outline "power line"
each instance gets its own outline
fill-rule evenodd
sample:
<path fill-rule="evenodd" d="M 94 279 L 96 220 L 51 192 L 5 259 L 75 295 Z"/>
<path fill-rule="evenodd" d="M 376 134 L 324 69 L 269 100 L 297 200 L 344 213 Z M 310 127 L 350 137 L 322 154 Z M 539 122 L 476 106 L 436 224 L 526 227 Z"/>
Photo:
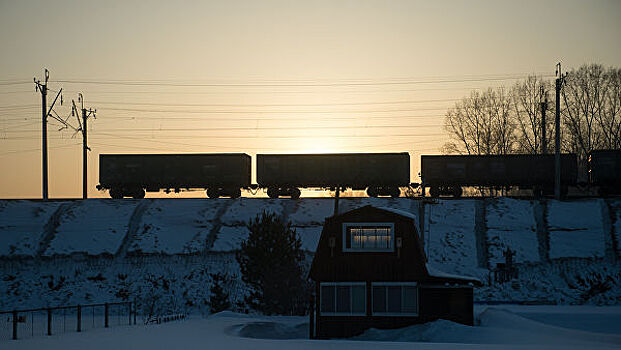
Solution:
<path fill-rule="evenodd" d="M 108 85 L 131 86 L 159 86 L 182 87 L 253 87 L 328 87 L 351 86 L 368 86 L 401 85 L 432 84 L 457 83 L 470 82 L 493 81 L 515 80 L 525 78 L 522 76 L 517 77 L 476 78 L 462 79 L 426 80 L 396 81 L 370 82 L 325 83 L 242 83 L 176 83 L 156 81 L 142 81 L 100 80 L 87 80 L 59 79 L 54 81 L 61 83 L 74 84 Z"/>
<path fill-rule="evenodd" d="M 0 153 L 0 156 L 4 156 L 6 155 L 19 153 L 41 151 L 41 148 L 35 148 L 31 149 L 21 150 L 9 151 Z M 63 145 L 55 146 L 50 146 L 47 148 L 54 149 L 70 147 L 82 144 L 80 143 L 74 143 L 72 144 Z"/>
<path fill-rule="evenodd" d="M 272 114 L 287 113 L 293 114 L 298 113 L 298 114 L 307 113 L 378 113 L 401 112 L 432 111 L 445 110 L 448 108 L 430 108 L 408 109 L 397 109 L 375 110 L 350 110 L 328 111 L 318 111 L 312 110 L 308 111 L 290 110 L 255 111 L 246 111 L 216 110 L 166 110 L 148 109 L 126 108 L 104 107 L 100 110 L 124 111 L 133 112 L 158 113 L 173 113 L 212 114 L 267 114 L 274 113 Z"/>
<path fill-rule="evenodd" d="M 93 132 L 97 133 L 102 132 L 150 132 L 181 132 L 204 131 L 243 131 L 266 130 L 291 130 L 302 129 L 306 130 L 311 129 L 315 130 L 328 129 L 367 129 L 390 128 L 433 128 L 443 126 L 443 124 L 417 125 L 373 125 L 319 126 L 305 126 L 301 127 L 297 126 L 254 127 L 212 127 L 190 128 L 133 128 L 99 129 Z M 11 130 L 5 132 L 10 133 L 40 132 L 39 130 Z"/>
<path fill-rule="evenodd" d="M 136 105 L 177 107 L 237 107 L 241 108 L 246 107 L 307 107 L 330 106 L 341 106 L 374 105 L 401 104 L 423 103 L 442 102 L 453 102 L 461 99 L 429 99 L 427 100 L 411 100 L 389 101 L 363 102 L 331 103 L 296 104 L 176 104 L 160 103 L 138 102 L 117 102 L 97 101 L 93 101 L 93 103 L 107 105 L 105 104 L 124 105 Z"/>

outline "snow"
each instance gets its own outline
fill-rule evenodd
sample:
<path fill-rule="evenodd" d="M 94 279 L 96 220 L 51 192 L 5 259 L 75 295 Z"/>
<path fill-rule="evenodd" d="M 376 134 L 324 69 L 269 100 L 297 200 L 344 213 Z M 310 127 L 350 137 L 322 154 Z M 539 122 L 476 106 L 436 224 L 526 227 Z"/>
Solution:
<path fill-rule="evenodd" d="M 239 198 L 228 203 L 228 208 L 220 218 L 222 223 L 229 226 L 242 226 L 249 222 L 248 221 L 265 212 L 275 213 L 280 215 L 283 211 L 283 205 L 284 201 L 290 201 L 290 199 L 263 199 Z"/>
<path fill-rule="evenodd" d="M 468 281 L 482 283 L 479 279 L 468 276 L 464 276 L 460 275 L 446 273 L 437 269 L 433 267 L 428 263 L 427 262 L 426 267 L 427 271 L 430 276 L 444 278 L 448 278 L 459 279 Z"/>
<path fill-rule="evenodd" d="M 605 241 L 600 200 L 589 200 L 565 202 L 550 200 L 548 203 L 548 215 L 547 219 L 550 239 L 550 258 L 580 257 L 584 258 L 604 256 L 605 250 Z"/>
<path fill-rule="evenodd" d="M 409 218 L 413 220 L 415 225 L 417 225 L 418 220 L 418 216 L 410 212 L 405 211 L 403 210 L 386 207 L 377 207 L 380 209 L 399 215 Z"/>
<path fill-rule="evenodd" d="M 611 203 L 610 207 L 613 212 L 611 216 L 612 216 L 613 220 L 613 232 L 616 243 L 616 247 L 615 247 L 617 251 L 621 251 L 621 200 L 611 200 L 610 203 Z"/>
<path fill-rule="evenodd" d="M 321 226 L 315 226 L 313 227 L 293 227 L 298 235 L 302 242 L 302 249 L 311 252 L 315 252 L 318 245 L 321 234 L 323 227 Z"/>
<path fill-rule="evenodd" d="M 40 202 L 24 201 L 0 201 L 0 256 L 32 256 L 36 255 L 41 237 L 49 218 L 59 206 L 60 202 L 51 202 L 43 206 Z"/>
<path fill-rule="evenodd" d="M 536 262 L 540 261 L 538 248 L 537 229 L 533 209 L 533 202 L 526 200 L 521 200 L 506 198 L 499 198 L 488 201 L 486 209 L 486 216 L 487 238 L 489 261 L 492 267 L 497 263 L 506 261 L 502 253 L 508 248 L 516 252 L 514 262 L 518 263 L 523 262 Z"/>
<path fill-rule="evenodd" d="M 222 201 L 214 201 L 202 199 L 190 199 L 182 201 L 166 200 L 156 200 L 151 203 L 142 216 L 141 224 L 129 247 L 128 252 L 139 252 L 149 254 L 157 253 L 172 254 L 189 254 L 201 252 L 206 250 L 207 238 L 213 227 L 212 223 L 219 208 L 226 203 Z"/>
<path fill-rule="evenodd" d="M 67 333 L 48 337 L 44 336 L 15 341 L 0 341 L 0 347 L 4 349 L 100 349 L 201 349 L 205 348 L 274 350 L 295 348 L 299 350 L 333 348 L 346 349 L 425 349 L 434 350 L 457 349 L 617 349 L 621 344 L 621 333 L 610 329 L 600 321 L 607 320 L 621 325 L 621 313 L 619 308 L 605 308 L 606 312 L 594 313 L 581 307 L 566 308 L 543 307 L 539 313 L 555 318 L 587 319 L 587 324 L 600 326 L 574 329 L 560 327 L 544 318 L 530 319 L 522 315 L 537 315 L 532 308 L 522 314 L 520 306 L 496 306 L 479 308 L 476 315 L 478 325 L 473 327 L 442 320 L 395 330 L 383 330 L 371 329 L 359 336 L 350 339 L 308 340 L 308 317 L 246 315 L 224 312 L 204 318 L 194 316 L 185 321 L 153 325 L 122 326 L 105 329 L 96 329 L 78 333 Z"/>
<path fill-rule="evenodd" d="M 129 219 L 135 207 L 135 201 L 117 201 L 85 200 L 71 203 L 62 213 L 58 227 L 54 230 L 55 234 L 48 247 L 43 254 L 44 256 L 67 255 L 78 252 L 90 255 L 98 255 L 103 253 L 116 254 L 128 230 Z"/>
<path fill-rule="evenodd" d="M 213 245 L 210 250 L 216 252 L 227 252 L 234 251 L 240 249 L 241 242 L 247 239 L 249 234 L 249 230 L 244 226 L 222 226 L 217 234 L 217 237 Z"/>
<path fill-rule="evenodd" d="M 424 223 L 425 227 L 424 237 L 425 241 L 425 249 L 431 266 L 453 273 L 474 276 L 479 276 L 477 265 L 477 256 L 475 232 L 475 200 L 456 201 L 452 200 L 441 200 L 436 204 L 426 204 L 426 215 L 429 219 Z"/>
<path fill-rule="evenodd" d="M 333 199 L 303 199 L 305 200 L 300 200 L 296 211 L 288 216 L 293 225 L 300 226 L 322 226 L 326 217 L 331 217 L 333 213 L 334 205 Z"/>

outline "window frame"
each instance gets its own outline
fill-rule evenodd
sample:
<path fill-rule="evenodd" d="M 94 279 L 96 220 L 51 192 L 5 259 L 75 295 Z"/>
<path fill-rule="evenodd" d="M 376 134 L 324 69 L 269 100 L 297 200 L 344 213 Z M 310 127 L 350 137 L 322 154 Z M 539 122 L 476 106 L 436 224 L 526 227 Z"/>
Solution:
<path fill-rule="evenodd" d="M 371 289 L 371 316 L 391 316 L 396 317 L 400 316 L 411 317 L 418 317 L 420 313 L 419 308 L 420 293 L 420 288 L 417 282 L 372 282 L 370 287 Z M 390 287 L 388 286 L 411 287 L 416 287 L 416 313 L 407 313 L 403 312 L 399 313 L 389 312 L 376 312 L 373 310 L 374 294 L 374 287 Z M 386 307 L 386 311 L 388 308 L 388 293 L 386 291 Z M 402 306 L 403 304 L 403 287 L 401 290 Z"/>
<path fill-rule="evenodd" d="M 360 313 L 351 311 L 349 312 L 323 312 L 322 309 L 323 304 L 322 301 L 322 295 L 320 295 L 319 300 L 319 316 L 367 316 L 367 286 L 366 282 L 320 282 L 319 289 L 321 294 L 323 286 L 332 287 L 347 286 L 351 287 L 358 286 L 364 286 L 364 311 Z M 335 289 L 334 298 L 335 311 L 337 309 L 338 295 Z M 353 294 L 350 290 L 350 310 L 353 310 Z"/>
<path fill-rule="evenodd" d="M 394 222 L 344 222 L 342 225 L 342 244 L 343 252 L 395 252 L 395 241 Z M 360 249 L 352 248 L 347 248 L 347 229 L 350 227 L 373 227 L 390 228 L 390 248 L 377 248 L 373 249 L 369 248 Z"/>

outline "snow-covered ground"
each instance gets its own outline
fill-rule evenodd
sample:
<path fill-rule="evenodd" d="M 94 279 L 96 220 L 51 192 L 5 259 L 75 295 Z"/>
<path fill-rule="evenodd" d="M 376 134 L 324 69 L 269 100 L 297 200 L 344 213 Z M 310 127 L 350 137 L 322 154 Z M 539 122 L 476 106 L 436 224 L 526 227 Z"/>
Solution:
<path fill-rule="evenodd" d="M 562 202 L 551 200 L 548 203 L 548 215 L 547 220 L 550 234 L 550 258 L 585 257 L 600 257 L 604 256 L 605 250 L 605 233 L 603 227 L 602 213 L 601 204 L 602 200 L 589 200 L 566 202 Z"/>
<path fill-rule="evenodd" d="M 327 348 L 350 349 L 429 349 L 433 350 L 456 349 L 617 349 L 621 347 L 621 307 L 600 308 L 576 306 L 510 306 L 477 307 L 476 314 L 477 325 L 472 327 L 442 320 L 395 330 L 369 330 L 360 336 L 349 339 L 308 340 L 308 317 L 271 317 L 237 314 L 225 312 L 203 318 L 196 316 L 184 321 L 155 325 L 124 326 L 106 329 L 96 329 L 81 333 L 67 333 L 49 337 L 45 336 L 15 341 L 0 341 L 0 347 L 4 349 L 163 349 L 282 349 L 322 349 Z"/>
<path fill-rule="evenodd" d="M 90 255 L 98 255 L 103 253 L 115 254 L 121 245 L 126 234 L 131 215 L 136 205 L 134 201 L 123 202 L 119 201 L 111 201 L 102 203 L 96 200 L 70 202 L 64 209 L 57 225 L 53 230 L 49 245 L 43 254 L 44 256 L 65 255 L 76 253 L 82 253 Z"/>
<path fill-rule="evenodd" d="M 533 202 L 526 200 L 519 200 L 507 198 L 501 198 L 489 201 L 486 210 L 487 239 L 489 258 L 489 262 L 493 267 L 497 263 L 506 261 L 503 252 L 508 248 L 516 252 L 514 262 L 518 263 L 523 262 L 536 262 L 540 261 L 538 247 L 537 230 L 534 213 Z"/>
<path fill-rule="evenodd" d="M 45 227 L 48 222 L 60 204 L 59 202 L 53 202 L 48 205 L 41 205 L 40 203 L 28 201 L 0 201 L 0 256 L 32 256 L 36 255 L 45 232 Z"/>
<path fill-rule="evenodd" d="M 244 294 L 234 253 L 248 234 L 246 222 L 265 210 L 283 216 L 295 228 L 310 259 L 317 246 L 324 218 L 333 214 L 334 199 L 263 199 L 241 198 L 237 200 L 181 199 L 56 201 L 0 201 L 0 310 L 67 304 L 116 301 L 126 295 L 143 299 L 159 295 L 180 311 L 199 312 L 209 296 L 210 274 L 220 272 L 228 275 L 234 296 Z M 431 266 L 446 273 L 466 275 L 480 278 L 486 285 L 475 290 L 475 301 L 516 301 L 611 305 L 621 304 L 621 264 L 618 260 L 621 231 L 621 200 L 534 201 L 498 198 L 494 199 L 432 200 L 426 205 L 425 228 L 425 248 Z M 418 216 L 420 199 L 398 198 L 341 198 L 341 212 L 367 205 L 391 208 Z M 503 260 L 502 252 L 507 246 L 515 251 L 519 276 L 510 283 L 487 285 L 490 269 Z"/>
<path fill-rule="evenodd" d="M 426 205 L 426 216 L 424 237 L 426 250 L 430 264 L 434 267 L 446 272 L 479 277 L 480 273 L 477 260 L 477 249 L 475 233 L 475 200 L 456 201 L 448 200 L 441 200 L 436 204 Z"/>

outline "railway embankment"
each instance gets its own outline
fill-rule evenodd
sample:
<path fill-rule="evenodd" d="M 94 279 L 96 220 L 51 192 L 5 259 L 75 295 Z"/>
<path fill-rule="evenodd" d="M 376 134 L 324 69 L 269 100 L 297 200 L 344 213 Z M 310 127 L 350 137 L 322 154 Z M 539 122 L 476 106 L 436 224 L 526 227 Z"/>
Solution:
<path fill-rule="evenodd" d="M 241 198 L 235 200 L 183 199 L 105 200 L 47 201 L 0 200 L 0 309 L 115 300 L 132 297 L 170 299 L 165 305 L 201 309 L 209 298 L 210 274 L 219 272 L 228 275 L 228 287 L 234 300 L 241 300 L 245 291 L 233 253 L 248 234 L 245 223 L 261 212 L 268 211 L 283 215 L 290 221 L 300 236 L 303 248 L 312 256 L 320 235 L 324 218 L 333 215 L 333 199 L 269 199 Z M 420 199 L 398 198 L 341 198 L 341 211 L 365 205 L 389 207 L 413 213 L 422 223 L 426 254 L 431 265 L 446 272 L 474 276 L 483 280 L 486 286 L 476 291 L 475 300 L 488 300 L 570 303 L 621 304 L 621 268 L 619 261 L 621 230 L 621 199 L 585 199 L 565 201 L 499 198 L 426 201 L 422 211 Z M 507 249 L 513 251 L 512 258 L 518 274 L 509 281 L 500 284 L 490 277 L 506 259 Z"/>

